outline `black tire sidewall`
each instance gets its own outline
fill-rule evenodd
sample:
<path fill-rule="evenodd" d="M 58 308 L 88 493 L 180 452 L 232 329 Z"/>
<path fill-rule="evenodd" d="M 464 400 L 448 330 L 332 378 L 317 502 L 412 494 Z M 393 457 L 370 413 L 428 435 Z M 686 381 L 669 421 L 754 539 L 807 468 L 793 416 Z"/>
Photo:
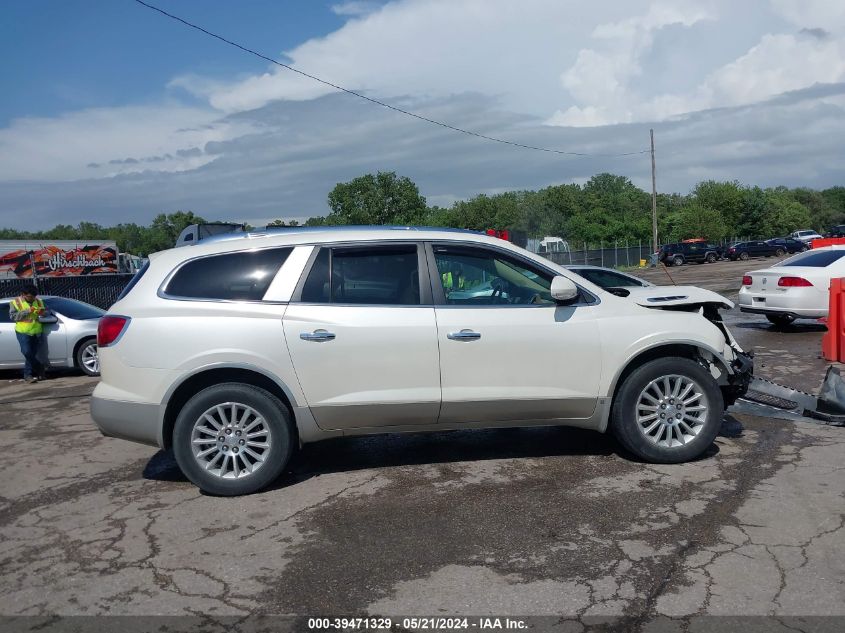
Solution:
<path fill-rule="evenodd" d="M 291 428 L 290 415 L 285 404 L 266 390 L 250 385 L 238 383 L 226 383 L 209 387 L 198 393 L 186 403 L 178 414 L 173 433 L 173 452 L 179 467 L 188 479 L 206 493 L 222 496 L 232 496 L 249 494 L 260 490 L 276 480 L 289 461 L 292 451 L 293 434 Z M 201 414 L 214 405 L 230 401 L 245 404 L 259 412 L 266 420 L 271 432 L 271 446 L 265 462 L 254 474 L 238 479 L 221 479 L 205 471 L 197 462 L 191 450 L 191 436 L 194 423 Z"/>
<path fill-rule="evenodd" d="M 684 264 L 684 259 L 681 257 L 677 257 L 677 256 L 673 258 L 672 262 L 674 266 L 680 266 Z"/>
<path fill-rule="evenodd" d="M 720 429 L 724 412 L 723 397 L 717 383 L 706 369 L 693 360 L 678 357 L 657 359 L 649 362 L 634 370 L 625 380 L 618 390 L 612 406 L 610 426 L 612 432 L 624 447 L 639 458 L 652 463 L 680 463 L 690 461 L 698 457 L 711 446 Z M 703 389 L 710 405 L 708 419 L 704 427 L 695 438 L 684 446 L 670 448 L 657 446 L 647 439 L 637 427 L 636 416 L 637 398 L 646 385 L 654 379 L 669 374 L 678 374 L 694 379 Z"/>
<path fill-rule="evenodd" d="M 85 349 L 92 346 L 96 347 L 97 343 L 96 339 L 89 339 L 81 344 L 78 348 L 75 355 L 75 362 L 78 369 L 88 376 L 99 376 L 100 372 L 94 373 L 87 370 L 82 361 L 82 356 Z"/>
<path fill-rule="evenodd" d="M 739 259 L 746 261 L 748 260 L 750 256 L 749 257 L 748 253 L 742 253 L 739 255 Z"/>

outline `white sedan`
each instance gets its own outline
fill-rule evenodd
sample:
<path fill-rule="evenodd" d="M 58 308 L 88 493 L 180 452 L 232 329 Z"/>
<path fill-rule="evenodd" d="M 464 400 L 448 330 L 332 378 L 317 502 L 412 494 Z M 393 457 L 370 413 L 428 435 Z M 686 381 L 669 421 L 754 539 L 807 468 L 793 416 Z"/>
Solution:
<path fill-rule="evenodd" d="M 845 277 L 845 246 L 831 246 L 812 250 L 797 254 L 776 266 L 750 272 L 744 276 L 739 296 L 740 311 L 764 315 L 768 320 L 777 325 L 788 325 L 798 318 L 817 319 L 828 315 L 830 279 Z"/>

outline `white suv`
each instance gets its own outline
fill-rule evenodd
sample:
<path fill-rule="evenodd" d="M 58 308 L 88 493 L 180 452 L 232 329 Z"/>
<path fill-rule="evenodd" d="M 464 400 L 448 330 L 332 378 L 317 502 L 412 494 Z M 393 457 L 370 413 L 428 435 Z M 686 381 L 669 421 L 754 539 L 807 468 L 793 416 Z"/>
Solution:
<path fill-rule="evenodd" d="M 720 320 L 718 310 L 733 304 L 715 293 L 693 287 L 651 287 L 604 290 L 574 273 L 501 240 L 467 231 L 429 229 L 352 227 L 293 230 L 263 235 L 221 236 L 194 246 L 156 253 L 99 325 L 101 380 L 92 397 L 91 414 L 104 434 L 171 449 L 186 477 L 208 492 L 224 495 L 246 494 L 274 481 L 300 444 L 345 435 L 477 428 L 566 425 L 613 432 L 627 450 L 650 462 L 681 462 L 702 455 L 718 433 L 724 408 L 747 390 L 752 365 Z"/>

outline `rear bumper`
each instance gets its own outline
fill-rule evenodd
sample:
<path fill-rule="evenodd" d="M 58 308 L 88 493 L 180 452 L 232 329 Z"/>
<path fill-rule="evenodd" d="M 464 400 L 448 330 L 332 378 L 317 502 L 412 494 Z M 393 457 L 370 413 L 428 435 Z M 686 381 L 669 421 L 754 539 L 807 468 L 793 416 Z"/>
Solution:
<path fill-rule="evenodd" d="M 160 446 L 161 431 L 160 414 L 160 405 L 152 404 L 113 400 L 92 396 L 90 407 L 90 414 L 103 435 L 132 441 L 153 446 Z"/>
<path fill-rule="evenodd" d="M 815 319 L 827 316 L 827 313 L 819 314 L 817 310 L 792 310 L 784 308 L 756 308 L 740 306 L 740 311 L 746 313 L 765 315 L 769 315 L 790 316 L 794 318 L 810 318 Z"/>

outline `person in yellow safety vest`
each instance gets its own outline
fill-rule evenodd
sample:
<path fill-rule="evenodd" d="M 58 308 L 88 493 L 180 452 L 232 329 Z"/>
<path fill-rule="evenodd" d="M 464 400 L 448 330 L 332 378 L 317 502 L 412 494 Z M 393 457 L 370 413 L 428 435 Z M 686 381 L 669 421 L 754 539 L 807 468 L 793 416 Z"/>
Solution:
<path fill-rule="evenodd" d="M 24 359 L 24 381 L 29 382 L 34 382 L 45 378 L 45 368 L 39 358 L 44 340 L 42 323 L 38 321 L 40 316 L 46 316 L 48 312 L 42 300 L 37 298 L 37 290 L 34 286 L 30 285 L 23 288 L 20 296 L 12 300 L 10 304 L 10 316 L 15 325 L 15 331 Z"/>
<path fill-rule="evenodd" d="M 441 274 L 443 287 L 445 292 L 448 293 L 455 290 L 463 290 L 465 287 L 465 280 L 462 267 L 458 264 L 452 266 L 451 270 Z"/>

